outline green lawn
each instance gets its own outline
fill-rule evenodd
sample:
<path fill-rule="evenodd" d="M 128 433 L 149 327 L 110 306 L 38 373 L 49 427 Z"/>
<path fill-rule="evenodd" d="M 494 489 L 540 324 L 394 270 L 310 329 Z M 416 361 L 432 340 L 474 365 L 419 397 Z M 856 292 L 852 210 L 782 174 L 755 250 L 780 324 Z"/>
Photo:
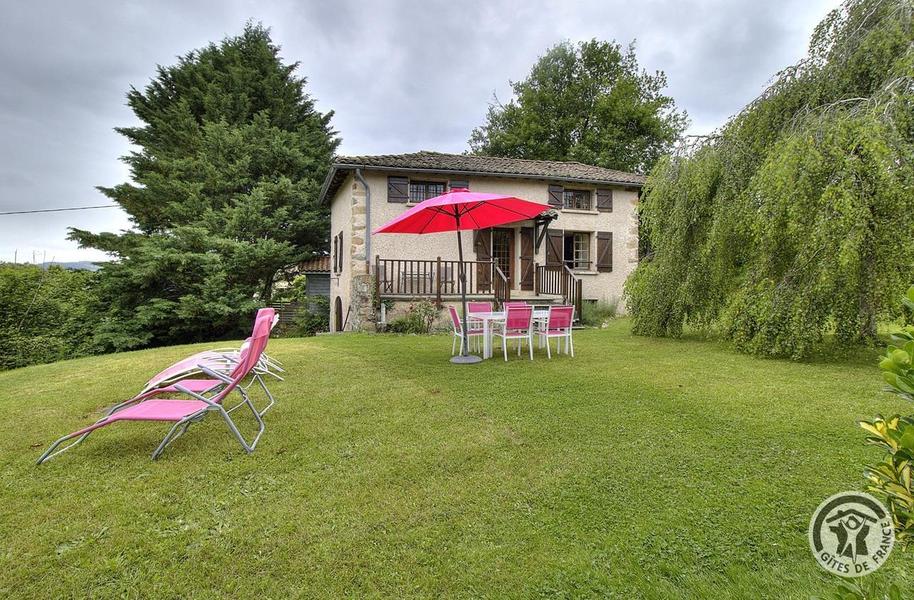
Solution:
<path fill-rule="evenodd" d="M 333 596 L 711 598 L 804 598 L 831 590 L 834 582 L 814 565 L 805 532 L 811 512 L 828 494 L 861 487 L 862 465 L 879 457 L 853 422 L 872 413 L 911 410 L 881 391 L 880 376 L 869 356 L 841 364 L 766 361 L 739 355 L 716 343 L 631 337 L 627 320 L 617 320 L 606 329 L 576 332 L 576 359 L 494 360 L 470 368 L 449 365 L 450 338 L 352 335 L 271 341 L 269 351 L 289 366 L 288 380 L 273 386 L 280 403 L 267 416 L 267 430 L 255 454 L 245 456 L 216 417 L 192 428 L 155 463 L 148 457 L 167 429 L 162 424 L 117 424 L 94 434 L 81 446 L 38 468 L 33 462 L 55 437 L 94 421 L 102 409 L 132 394 L 151 372 L 197 347 L 177 347 L 91 358 L 0 373 L 0 473 L 0 596 L 61 598 L 88 595 L 146 597 L 322 597 Z M 914 588 L 914 560 L 897 550 L 879 576 Z"/>

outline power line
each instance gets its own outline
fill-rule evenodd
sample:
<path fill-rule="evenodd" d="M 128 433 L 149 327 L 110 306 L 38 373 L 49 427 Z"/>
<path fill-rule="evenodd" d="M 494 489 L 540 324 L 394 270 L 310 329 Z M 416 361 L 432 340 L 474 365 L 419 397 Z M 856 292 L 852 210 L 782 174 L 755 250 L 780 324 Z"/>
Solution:
<path fill-rule="evenodd" d="M 32 214 L 39 213 L 45 213 L 69 211 L 89 210 L 94 209 L 111 208 L 120 207 L 116 204 L 109 204 L 105 205 L 100 205 L 76 207 L 57 208 L 49 209 L 24 210 L 22 211 L 8 211 L 0 212 L 0 216 L 7 215 Z"/>

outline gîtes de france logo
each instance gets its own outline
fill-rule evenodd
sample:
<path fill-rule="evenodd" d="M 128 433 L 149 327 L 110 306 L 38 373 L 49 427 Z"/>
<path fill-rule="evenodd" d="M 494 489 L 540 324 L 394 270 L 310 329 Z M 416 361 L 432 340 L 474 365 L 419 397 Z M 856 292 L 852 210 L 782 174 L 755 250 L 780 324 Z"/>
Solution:
<path fill-rule="evenodd" d="M 894 542 L 893 524 L 887 509 L 880 501 L 866 493 L 858 492 L 843 492 L 832 496 L 823 501 L 813 514 L 808 532 L 810 547 L 818 563 L 826 570 L 842 577 L 859 577 L 871 573 L 883 565 L 892 550 Z"/>

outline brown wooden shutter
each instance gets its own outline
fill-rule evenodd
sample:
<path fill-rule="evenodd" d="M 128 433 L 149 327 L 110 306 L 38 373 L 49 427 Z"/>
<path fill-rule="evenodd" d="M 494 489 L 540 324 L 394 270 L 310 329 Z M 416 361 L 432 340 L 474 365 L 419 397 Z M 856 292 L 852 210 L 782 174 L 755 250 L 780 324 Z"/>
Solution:
<path fill-rule="evenodd" d="M 332 269 L 334 273 L 337 273 L 338 271 L 337 267 L 339 258 L 339 251 L 338 236 L 334 234 L 333 238 L 332 259 Z"/>
<path fill-rule="evenodd" d="M 339 273 L 343 271 L 343 252 L 344 246 L 343 237 L 343 233 L 342 231 L 338 233 L 339 241 L 338 264 Z"/>
<path fill-rule="evenodd" d="M 469 189 L 469 184 L 468 180 L 450 180 L 449 183 L 449 189 L 463 188 Z"/>
<path fill-rule="evenodd" d="M 474 230 L 474 248 L 476 255 L 476 260 L 481 262 L 477 266 L 477 286 L 480 291 L 488 291 L 492 285 L 492 267 L 485 264 L 481 264 L 482 261 L 491 261 L 492 257 L 491 251 L 492 229 Z"/>
<path fill-rule="evenodd" d="M 522 227 L 520 230 L 520 267 L 521 274 L 520 279 L 521 290 L 534 290 L 534 284 L 535 272 L 534 229 L 531 227 Z"/>
<path fill-rule="evenodd" d="M 561 266 L 563 263 L 563 239 L 564 235 L 562 230 L 548 230 L 546 237 L 546 266 Z"/>
<path fill-rule="evenodd" d="M 389 176 L 388 179 L 388 202 L 397 203 L 404 203 L 408 202 L 409 196 L 409 179 L 405 177 Z"/>
<path fill-rule="evenodd" d="M 597 232 L 597 272 L 611 272 L 613 267 L 612 232 Z"/>
<path fill-rule="evenodd" d="M 601 212 L 613 212 L 613 191 L 610 189 L 597 189 L 596 194 L 597 199 L 596 206 L 597 210 Z"/>
<path fill-rule="evenodd" d="M 562 208 L 564 204 L 564 187 L 560 185 L 549 185 L 548 190 L 548 204 L 553 207 Z"/>

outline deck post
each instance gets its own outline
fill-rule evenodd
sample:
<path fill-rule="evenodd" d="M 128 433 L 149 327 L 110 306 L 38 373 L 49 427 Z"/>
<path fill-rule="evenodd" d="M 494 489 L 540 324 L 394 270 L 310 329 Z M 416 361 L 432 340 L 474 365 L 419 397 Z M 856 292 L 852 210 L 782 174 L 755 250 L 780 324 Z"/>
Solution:
<path fill-rule="evenodd" d="M 534 275 L 533 273 L 534 281 L 534 291 L 536 297 L 540 295 L 539 287 L 540 288 L 538 279 L 538 270 L 539 266 L 538 262 L 534 262 Z"/>
<path fill-rule="evenodd" d="M 442 271 L 441 258 L 439 255 L 436 260 L 436 305 L 439 310 L 442 308 L 442 295 L 441 291 L 442 281 Z"/>

